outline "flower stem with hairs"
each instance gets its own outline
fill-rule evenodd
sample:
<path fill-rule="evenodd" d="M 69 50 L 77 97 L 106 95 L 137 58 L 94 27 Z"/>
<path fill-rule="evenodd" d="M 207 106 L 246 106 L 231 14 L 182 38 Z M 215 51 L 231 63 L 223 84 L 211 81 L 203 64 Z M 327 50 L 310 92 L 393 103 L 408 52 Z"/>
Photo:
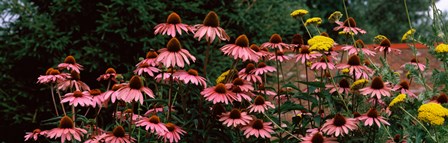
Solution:
<path fill-rule="evenodd" d="M 56 115 L 59 116 L 59 115 L 56 103 L 55 99 L 54 90 L 54 86 L 50 86 L 52 98 L 55 110 Z"/>
<path fill-rule="evenodd" d="M 309 31 L 306 25 L 305 24 L 305 23 L 302 16 L 301 19 L 302 24 L 305 28 L 310 38 L 312 38 L 312 36 Z"/>
<path fill-rule="evenodd" d="M 280 76 L 280 70 L 278 56 L 277 49 L 275 49 L 276 64 L 277 72 L 276 71 L 277 78 L 276 76 L 277 80 L 277 97 L 278 119 L 279 124 L 281 125 L 282 121 L 281 123 L 281 107 L 280 90 L 280 79 L 279 74 Z M 282 133 L 279 133 L 279 142 L 282 143 Z"/>
<path fill-rule="evenodd" d="M 435 137 L 432 136 L 430 132 L 425 126 L 426 125 L 422 125 L 424 124 L 422 123 L 411 114 L 402 107 L 398 107 L 407 114 L 413 119 L 421 125 L 426 132 L 427 132 L 431 139 L 435 141 L 436 142 L 437 142 L 437 138 L 436 140 Z"/>

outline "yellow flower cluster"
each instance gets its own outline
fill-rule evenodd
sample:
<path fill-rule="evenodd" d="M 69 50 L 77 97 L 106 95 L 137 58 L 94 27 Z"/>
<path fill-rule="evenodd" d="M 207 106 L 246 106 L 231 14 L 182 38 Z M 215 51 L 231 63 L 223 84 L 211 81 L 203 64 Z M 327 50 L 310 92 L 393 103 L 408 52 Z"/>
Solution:
<path fill-rule="evenodd" d="M 299 9 L 294 11 L 289 15 L 295 18 L 296 17 L 300 17 L 305 15 L 308 14 L 308 11 L 303 9 Z"/>
<path fill-rule="evenodd" d="M 431 102 L 429 103 L 427 103 L 420 106 L 418 110 L 418 119 L 422 121 L 430 123 L 432 125 L 441 125 L 444 123 L 445 117 L 448 117 L 448 109 L 445 108 L 441 105 L 437 103 Z"/>
<path fill-rule="evenodd" d="M 349 69 L 347 68 L 345 68 L 341 70 L 342 73 L 347 74 L 349 73 Z"/>
<path fill-rule="evenodd" d="M 332 46 L 333 48 L 334 43 L 335 43 L 333 39 L 325 36 L 322 36 L 318 35 L 320 36 L 315 36 L 309 40 L 308 39 L 308 43 L 310 46 L 309 50 L 314 51 L 328 51 Z"/>
<path fill-rule="evenodd" d="M 379 44 L 385 39 L 387 39 L 387 37 L 383 35 L 378 35 L 376 36 L 375 36 L 373 41 L 375 42 L 373 43 Z"/>
<path fill-rule="evenodd" d="M 341 31 L 337 33 L 340 35 L 348 35 L 346 36 L 351 35 L 356 35 L 352 32 L 349 32 Z"/>
<path fill-rule="evenodd" d="M 322 19 L 318 17 L 312 17 L 314 18 L 310 18 L 306 20 L 305 25 L 306 26 L 312 24 L 320 25 L 322 23 Z"/>
<path fill-rule="evenodd" d="M 389 105 L 389 107 L 391 107 L 399 103 L 404 102 L 404 101 L 406 98 L 406 94 L 400 94 L 392 100 Z"/>
<path fill-rule="evenodd" d="M 368 81 L 367 79 L 359 79 L 355 81 L 350 88 L 352 89 L 350 90 L 357 90 L 363 87 Z"/>
<path fill-rule="evenodd" d="M 224 72 L 216 79 L 216 82 L 217 84 L 223 82 L 227 76 L 227 74 L 228 76 L 231 70 L 228 70 Z"/>
<path fill-rule="evenodd" d="M 412 29 L 409 30 L 403 35 L 401 40 L 402 42 L 406 40 L 412 36 L 416 31 L 416 30 L 412 28 Z"/>
<path fill-rule="evenodd" d="M 440 53 L 448 53 L 448 45 L 446 44 L 440 44 L 435 48 L 435 52 Z"/>
<path fill-rule="evenodd" d="M 331 23 L 335 23 L 335 22 L 340 20 L 340 19 L 343 15 L 340 11 L 336 11 L 332 13 L 328 18 L 329 22 Z"/>

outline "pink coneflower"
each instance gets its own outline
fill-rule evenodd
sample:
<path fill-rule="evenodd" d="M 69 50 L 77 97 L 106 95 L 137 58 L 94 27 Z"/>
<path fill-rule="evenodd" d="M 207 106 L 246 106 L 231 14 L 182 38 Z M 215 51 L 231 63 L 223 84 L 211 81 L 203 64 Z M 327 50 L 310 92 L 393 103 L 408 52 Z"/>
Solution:
<path fill-rule="evenodd" d="M 134 111 L 131 109 L 126 109 L 126 110 L 122 112 L 123 111 L 117 111 L 115 115 L 114 113 L 116 119 L 120 121 L 120 122 L 124 122 L 125 121 L 130 120 L 130 121 L 132 124 L 138 121 L 138 120 L 143 118 L 143 117 L 137 114 L 134 114 Z"/>
<path fill-rule="evenodd" d="M 166 110 L 167 112 L 168 108 L 164 109 L 164 106 L 160 105 L 155 105 L 154 107 L 150 109 L 146 112 L 145 111 L 144 116 L 147 116 L 161 112 L 164 112 Z M 173 108 L 170 110 L 174 112 L 175 110 L 172 106 L 171 108 Z"/>
<path fill-rule="evenodd" d="M 156 67 L 153 67 L 146 63 L 142 63 L 144 64 L 141 64 L 133 71 L 135 75 L 143 76 L 144 72 L 145 73 L 150 76 L 153 77 L 154 77 L 155 73 L 161 72 L 159 71 L 161 70 Z"/>
<path fill-rule="evenodd" d="M 269 90 L 265 88 L 263 83 L 260 83 L 258 86 L 258 90 L 254 91 L 255 92 L 259 94 L 263 94 L 271 96 L 274 96 L 278 94 L 274 91 Z"/>
<path fill-rule="evenodd" d="M 140 120 L 136 122 L 136 126 L 145 126 L 145 128 L 146 130 L 151 132 L 152 133 L 156 133 L 160 135 L 168 131 L 168 130 L 164 123 L 161 122 L 159 117 L 155 115 L 152 115 L 150 118 L 144 117 Z"/>
<path fill-rule="evenodd" d="M 180 139 L 180 135 L 182 135 L 186 133 L 186 131 L 185 131 L 179 127 L 172 123 L 170 123 L 165 124 L 165 125 L 168 130 L 169 131 L 164 132 L 160 134 L 159 133 L 159 138 L 163 138 L 163 140 L 164 142 L 175 143 L 179 141 Z"/>
<path fill-rule="evenodd" d="M 269 101 L 266 101 L 263 96 L 260 96 L 260 95 L 255 98 L 253 103 L 246 108 L 249 109 L 249 112 L 262 113 L 263 113 L 267 110 L 269 109 L 267 108 L 272 108 L 272 109 L 276 107 Z"/>
<path fill-rule="evenodd" d="M 381 99 L 381 96 L 391 96 L 390 92 L 390 88 L 384 85 L 384 84 L 381 77 L 377 77 L 373 78 L 373 79 L 370 87 L 366 87 L 359 90 L 361 94 L 366 95 L 371 95 L 371 97 L 376 97 L 377 99 Z"/>
<path fill-rule="evenodd" d="M 275 72 L 276 70 L 277 69 L 271 66 L 266 65 L 266 63 L 265 62 L 261 62 L 257 65 L 257 69 L 256 67 L 253 71 L 250 71 L 256 75 L 261 75 L 265 73 L 271 72 Z"/>
<path fill-rule="evenodd" d="M 251 61 L 258 62 L 259 58 L 259 56 L 255 51 L 250 48 L 249 47 L 249 41 L 246 35 L 241 35 L 236 39 L 235 44 L 227 44 L 220 49 L 225 55 L 229 55 L 233 57 L 235 60 L 238 59 L 238 58 L 242 60 L 242 62 L 249 60 Z"/>
<path fill-rule="evenodd" d="M 81 141 L 81 137 L 82 137 L 88 132 L 85 130 L 80 128 L 76 128 L 74 125 L 73 121 L 70 117 L 66 116 L 64 116 L 60 121 L 59 127 L 57 128 L 52 129 L 48 131 L 46 136 L 49 138 L 61 138 L 61 142 L 64 143 L 67 139 L 67 141 L 71 141 L 73 139 L 79 141 Z"/>
<path fill-rule="evenodd" d="M 301 52 L 299 51 L 300 49 L 304 44 L 304 42 L 303 37 L 299 34 L 294 34 L 291 42 L 290 47 L 292 47 L 294 51 L 294 52 L 299 53 Z"/>
<path fill-rule="evenodd" d="M 278 34 L 273 34 L 270 39 L 270 41 L 262 44 L 261 47 L 271 48 L 274 49 L 279 49 L 279 51 L 283 51 L 283 48 L 289 49 L 289 45 L 285 43 L 282 42 L 282 39 L 280 35 Z"/>
<path fill-rule="evenodd" d="M 214 104 L 219 103 L 223 103 L 227 104 L 233 102 L 231 101 L 237 100 L 237 97 L 230 91 L 228 91 L 225 85 L 221 83 L 218 83 L 216 86 L 208 88 L 205 88 L 202 92 L 201 90 L 201 95 L 203 95 L 206 99 L 206 100 L 214 102 L 212 103 Z"/>
<path fill-rule="evenodd" d="M 226 41 L 230 39 L 230 38 L 225 31 L 225 30 L 220 27 L 219 28 L 220 24 L 218 16 L 215 12 L 211 11 L 210 11 L 205 18 L 203 22 L 203 24 L 198 24 L 194 26 L 196 30 L 196 33 L 194 34 L 194 38 L 198 38 L 198 42 L 199 41 L 204 37 L 207 42 L 212 43 L 216 37 L 222 40 Z"/>
<path fill-rule="evenodd" d="M 264 50 L 261 49 L 258 45 L 254 44 L 253 43 L 250 47 L 250 49 L 251 49 L 261 58 L 269 56 L 270 54 L 268 51 Z"/>
<path fill-rule="evenodd" d="M 118 98 L 123 100 L 127 102 L 133 102 L 131 101 L 140 102 L 140 104 L 143 104 L 143 100 L 144 101 L 142 92 L 143 92 L 147 95 L 152 98 L 154 98 L 154 95 L 151 89 L 148 88 L 143 86 L 143 84 L 139 76 L 134 76 L 130 79 L 129 84 L 128 84 L 118 90 L 117 93 Z"/>
<path fill-rule="evenodd" d="M 401 54 L 401 50 L 397 49 L 391 47 L 391 43 L 389 39 L 386 38 L 382 40 L 379 46 L 378 46 L 373 49 L 380 51 L 381 52 L 388 53 L 392 52 L 396 55 L 397 55 Z"/>
<path fill-rule="evenodd" d="M 114 128 L 112 132 L 106 133 L 103 134 L 99 136 L 98 141 L 100 140 L 104 140 L 107 143 L 131 143 L 136 141 L 137 140 L 133 138 L 126 133 L 124 128 L 122 126 L 118 126 Z"/>
<path fill-rule="evenodd" d="M 378 99 L 371 97 L 373 98 L 368 98 L 367 101 L 369 103 L 373 106 L 377 105 L 382 106 L 386 106 L 386 104 L 382 99 Z"/>
<path fill-rule="evenodd" d="M 232 92 L 230 93 L 233 94 L 236 98 L 236 100 L 242 102 L 242 99 L 244 99 L 248 101 L 250 101 L 253 99 L 251 98 L 255 96 L 255 94 L 250 91 L 243 91 L 240 87 L 232 85 L 230 89 L 228 89 Z"/>
<path fill-rule="evenodd" d="M 111 89 L 112 90 L 107 91 L 103 93 L 102 94 L 103 98 L 105 101 L 111 99 L 112 103 L 116 103 L 115 102 L 118 98 L 119 100 L 118 93 L 117 91 L 122 87 L 126 85 L 124 84 L 114 84 Z"/>
<path fill-rule="evenodd" d="M 263 120 L 259 119 L 255 119 L 257 120 L 252 121 L 249 125 L 242 127 L 243 132 L 244 130 L 244 135 L 248 138 L 251 136 L 259 137 L 264 138 L 271 138 L 271 133 L 274 133 L 273 128 L 271 125 L 273 123 L 269 122 L 263 122 Z"/>
<path fill-rule="evenodd" d="M 301 138 L 302 140 L 302 142 L 300 143 L 338 143 L 336 138 L 328 137 L 324 137 L 321 132 L 317 131 L 315 131 L 311 133 L 306 136 Z"/>
<path fill-rule="evenodd" d="M 348 134 L 349 130 L 352 131 L 357 129 L 357 127 L 356 123 L 357 123 L 356 119 L 350 118 L 346 118 L 340 114 L 338 112 L 333 119 L 330 119 L 325 122 L 322 127 L 322 131 L 329 135 L 333 135 L 334 134 L 337 138 L 339 135 L 343 136 L 346 134 Z"/>
<path fill-rule="evenodd" d="M 80 74 L 74 71 L 71 71 L 70 75 L 70 79 L 66 79 L 66 80 L 60 82 L 57 86 L 59 90 L 61 90 L 65 91 L 69 89 L 82 90 L 90 90 L 89 86 L 80 80 Z"/>
<path fill-rule="evenodd" d="M 328 92 L 332 93 L 337 92 L 340 94 L 345 93 L 343 94 L 348 94 L 350 91 L 350 86 L 349 82 L 345 79 L 342 79 L 340 80 L 338 85 L 336 85 L 336 87 L 332 84 L 327 84 L 326 86 L 326 90 L 331 90 Z"/>
<path fill-rule="evenodd" d="M 68 93 L 63 96 L 61 102 L 62 103 L 69 102 L 69 105 L 74 105 L 76 108 L 79 105 L 83 107 L 89 106 L 93 106 L 92 97 L 90 96 L 88 91 L 80 92 L 82 91 L 77 90 L 72 93 Z"/>
<path fill-rule="evenodd" d="M 179 79 L 180 78 L 175 75 L 176 71 L 177 72 L 176 70 L 172 68 L 168 68 L 167 70 L 158 74 L 154 79 L 158 82 L 164 81 L 166 82 L 170 82 L 171 78 L 171 75 L 173 75 L 173 81 L 176 81 L 176 83 Z"/>
<path fill-rule="evenodd" d="M 301 48 L 299 54 L 298 54 L 293 58 L 296 58 L 296 62 L 301 61 L 302 64 L 305 64 L 305 62 L 310 60 L 313 59 L 314 59 L 321 56 L 323 54 L 312 52 L 309 51 L 308 47 L 305 46 Z"/>
<path fill-rule="evenodd" d="M 178 39 L 174 37 L 175 38 L 170 39 L 168 43 L 166 48 L 163 48 L 157 51 L 161 54 L 157 57 L 157 62 L 161 62 L 164 66 L 169 67 L 173 67 L 177 66 L 182 68 L 185 66 L 185 62 L 188 66 L 190 64 L 190 60 L 193 60 L 191 61 L 195 62 L 196 58 L 192 55 L 187 50 L 182 48 L 180 43 Z"/>
<path fill-rule="evenodd" d="M 141 61 L 136 65 L 137 67 L 142 64 L 146 64 L 145 63 L 151 66 L 156 67 L 158 66 L 157 58 L 158 56 L 157 52 L 153 51 L 155 50 L 149 50 L 151 51 L 147 52 L 146 57 L 147 58 Z"/>
<path fill-rule="evenodd" d="M 174 73 L 173 76 L 177 77 L 180 80 L 184 82 L 184 84 L 188 84 L 191 83 L 199 86 L 200 85 L 204 87 L 204 88 L 208 87 L 205 85 L 207 85 L 204 77 L 199 76 L 197 71 L 198 70 L 190 69 L 187 71 L 181 70 Z"/>
<path fill-rule="evenodd" d="M 74 71 L 78 73 L 80 73 L 80 70 L 83 70 L 83 66 L 77 63 L 76 62 L 75 58 L 72 56 L 67 56 L 64 61 L 64 62 L 59 64 L 58 67 L 58 68 L 62 70 L 62 69 L 66 69 L 70 71 Z"/>
<path fill-rule="evenodd" d="M 360 34 L 365 34 L 366 32 L 366 31 L 360 28 L 356 27 L 357 26 L 355 21 L 354 18 L 350 17 L 349 18 L 344 21 L 344 22 L 337 21 L 334 23 L 336 23 L 340 26 L 338 26 L 333 29 L 335 31 L 339 31 L 337 30 L 343 29 L 344 32 L 349 33 L 353 32 L 355 34 L 362 33 Z"/>
<path fill-rule="evenodd" d="M 334 63 L 330 62 L 331 61 L 327 58 L 329 57 L 321 57 L 320 61 L 318 62 L 316 62 L 311 65 L 311 69 L 315 70 L 319 70 L 319 69 L 323 70 L 327 70 L 327 69 L 331 70 L 335 68 L 335 67 Z"/>
<path fill-rule="evenodd" d="M 168 16 L 166 23 L 162 23 L 155 26 L 154 29 L 155 29 L 154 34 L 169 35 L 173 37 L 176 37 L 176 30 L 179 35 L 182 35 L 182 31 L 186 32 L 186 33 L 190 32 L 194 33 L 194 28 L 186 24 L 183 24 L 180 17 L 177 13 L 173 12 Z"/>
<path fill-rule="evenodd" d="M 372 72 L 372 70 L 366 66 L 361 64 L 360 58 L 356 55 L 352 55 L 349 59 L 347 63 L 348 64 L 341 63 L 335 66 L 339 69 L 345 69 L 345 68 L 349 69 L 348 75 L 355 76 L 357 80 L 358 79 L 362 78 L 365 79 L 369 79 L 368 74 Z"/>
<path fill-rule="evenodd" d="M 30 139 L 34 139 L 32 140 L 37 141 L 40 135 L 41 136 L 46 136 L 47 132 L 48 131 L 41 131 L 40 129 L 36 129 L 34 130 L 32 131 L 34 132 L 26 132 L 26 135 L 24 137 L 24 141 L 26 141 Z"/>
<path fill-rule="evenodd" d="M 49 68 L 46 73 L 46 75 L 40 75 L 38 78 L 38 79 L 37 83 L 46 84 L 56 83 L 61 82 L 67 79 L 68 78 L 70 78 L 70 75 L 67 73 L 60 73 L 59 70 L 53 69 L 54 68 Z"/>
<path fill-rule="evenodd" d="M 360 39 L 356 41 L 354 46 L 350 45 L 343 46 L 341 49 L 345 50 L 343 51 L 348 51 L 348 55 L 355 55 L 359 53 L 359 51 L 362 51 L 363 54 L 370 56 L 375 56 L 376 53 L 375 52 L 370 50 L 366 48 L 365 49 L 365 45 L 364 42 Z"/>
<path fill-rule="evenodd" d="M 400 91 L 400 93 L 406 94 L 410 96 L 410 97 L 417 98 L 417 95 L 416 95 L 409 90 L 410 86 L 408 82 L 406 81 L 402 81 L 398 84 L 396 85 L 391 89 L 394 91 Z"/>
<path fill-rule="evenodd" d="M 248 115 L 247 116 L 247 112 L 242 112 L 238 109 L 234 108 L 236 109 L 232 109 L 232 111 L 228 112 L 222 114 L 221 119 L 220 117 L 219 121 L 224 122 L 222 123 L 228 127 L 233 126 L 233 127 L 237 127 L 239 125 L 247 125 L 252 119 L 253 118 Z"/>
<path fill-rule="evenodd" d="M 407 143 L 407 136 L 403 136 L 402 138 L 400 134 L 396 134 L 393 138 L 391 137 L 388 138 L 390 139 L 385 142 L 387 143 Z"/>
<path fill-rule="evenodd" d="M 271 54 L 269 60 L 275 61 L 276 60 L 280 61 L 281 62 L 285 61 L 290 60 L 290 57 L 289 57 L 282 52 L 281 51 L 277 51 L 277 56 L 274 55 L 276 54 Z"/>
<path fill-rule="evenodd" d="M 106 80 L 111 80 L 117 82 L 116 77 L 117 76 L 116 72 L 114 68 L 108 68 L 105 73 L 105 74 L 100 75 L 97 79 L 97 81 Z"/>
<path fill-rule="evenodd" d="M 238 72 L 238 76 L 241 78 L 251 82 L 258 82 L 262 83 L 262 79 L 261 76 L 258 75 L 254 73 L 255 69 L 255 65 L 251 63 L 250 63 L 245 66 L 247 67 Z"/>
<path fill-rule="evenodd" d="M 239 87 L 240 89 L 241 90 L 245 92 L 252 91 L 254 90 L 254 88 L 250 82 L 241 78 L 236 78 L 231 82 L 233 83 L 230 83 L 226 84 L 226 88 L 230 89 L 231 88 L 235 86 L 235 87 Z"/>
<path fill-rule="evenodd" d="M 92 97 L 92 103 L 93 101 L 92 107 L 95 108 L 96 108 L 96 105 L 98 105 L 98 107 L 102 107 L 104 101 L 105 101 L 103 96 L 101 95 L 101 91 L 98 89 L 94 89 L 90 90 L 87 92 L 90 97 Z"/>
<path fill-rule="evenodd" d="M 409 64 L 414 66 L 418 68 L 417 69 L 421 70 L 419 71 L 424 71 L 426 67 L 426 66 L 420 62 L 420 61 L 415 58 L 414 57 L 411 61 L 406 63 L 401 66 L 401 68 L 403 68 L 407 65 Z"/>
<path fill-rule="evenodd" d="M 372 126 L 375 122 L 379 128 L 380 126 L 381 128 L 381 123 L 383 123 L 385 125 L 391 125 L 385 120 L 384 120 L 382 116 L 380 116 L 376 109 L 372 108 L 365 114 L 360 116 L 358 119 L 364 121 L 364 126 Z"/>

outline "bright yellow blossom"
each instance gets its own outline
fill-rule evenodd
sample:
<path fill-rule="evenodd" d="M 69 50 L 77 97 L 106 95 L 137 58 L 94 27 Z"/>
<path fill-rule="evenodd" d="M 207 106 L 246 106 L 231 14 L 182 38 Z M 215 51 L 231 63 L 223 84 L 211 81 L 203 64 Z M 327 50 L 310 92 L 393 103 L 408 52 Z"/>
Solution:
<path fill-rule="evenodd" d="M 445 119 L 443 118 L 448 117 L 448 109 L 445 108 L 441 105 L 437 103 L 431 102 L 430 102 L 420 106 L 418 110 L 418 119 L 422 121 L 430 123 L 432 125 L 443 125 Z"/>
<path fill-rule="evenodd" d="M 308 11 L 303 9 L 299 9 L 294 11 L 289 15 L 293 17 L 294 17 L 294 18 L 303 16 L 309 13 L 308 12 Z"/>
<path fill-rule="evenodd" d="M 440 44 L 435 48 L 435 52 L 438 53 L 448 53 L 448 45 L 446 44 Z"/>
<path fill-rule="evenodd" d="M 387 37 L 383 35 L 378 35 L 376 36 L 375 36 L 373 41 L 375 42 L 373 43 L 379 44 L 385 39 L 387 39 Z"/>
<path fill-rule="evenodd" d="M 359 79 L 355 81 L 350 88 L 352 89 L 350 90 L 357 90 L 363 88 L 361 87 L 365 87 L 363 86 L 369 81 L 366 79 Z"/>
<path fill-rule="evenodd" d="M 399 103 L 404 102 L 404 101 L 406 98 L 406 94 L 400 94 L 392 100 L 389 105 L 389 107 L 391 107 Z"/>
<path fill-rule="evenodd" d="M 345 68 L 341 70 L 342 73 L 347 74 L 349 73 L 349 69 L 347 68 Z"/>
<path fill-rule="evenodd" d="M 351 35 L 356 35 L 352 32 L 349 32 L 341 31 L 337 33 L 340 35 L 348 35 L 346 36 Z"/>
<path fill-rule="evenodd" d="M 320 36 L 315 36 L 309 40 L 308 39 L 308 43 L 310 46 L 309 50 L 314 51 L 328 51 L 332 46 L 333 48 L 334 43 L 335 43 L 333 39 L 325 36 L 322 36 L 318 35 Z"/>
<path fill-rule="evenodd" d="M 314 24 L 319 25 L 322 23 L 322 19 L 318 17 L 312 17 L 314 18 L 310 18 L 306 20 L 305 25 L 306 26 L 310 24 Z"/>
<path fill-rule="evenodd" d="M 231 70 L 228 70 L 224 72 L 216 79 L 216 82 L 217 84 L 223 82 L 227 76 L 227 74 L 228 76 Z"/>
<path fill-rule="evenodd" d="M 335 23 L 335 22 L 340 20 L 340 19 L 343 15 L 340 11 L 336 11 L 332 13 L 328 18 L 329 22 L 331 23 Z"/>
<path fill-rule="evenodd" d="M 416 30 L 412 28 L 412 29 L 409 30 L 403 35 L 401 40 L 402 42 L 406 40 L 412 36 L 416 31 Z"/>

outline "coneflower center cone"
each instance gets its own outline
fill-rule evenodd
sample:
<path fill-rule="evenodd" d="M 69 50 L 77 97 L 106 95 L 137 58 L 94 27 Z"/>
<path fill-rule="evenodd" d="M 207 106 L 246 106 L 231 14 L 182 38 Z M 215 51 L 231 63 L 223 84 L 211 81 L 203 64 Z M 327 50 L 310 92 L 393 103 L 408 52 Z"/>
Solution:
<path fill-rule="evenodd" d="M 372 110 L 371 108 L 367 114 L 367 116 L 373 118 L 377 118 L 379 116 L 377 110 L 372 108 Z"/>
<path fill-rule="evenodd" d="M 354 112 L 353 114 L 354 118 L 360 117 L 362 115 L 358 112 Z"/>
<path fill-rule="evenodd" d="M 396 134 L 393 139 L 393 141 L 397 143 L 401 141 L 400 140 L 401 136 L 398 134 Z"/>
<path fill-rule="evenodd" d="M 197 71 L 193 69 L 190 69 L 187 71 L 189 75 L 198 76 L 198 72 Z"/>
<path fill-rule="evenodd" d="M 390 47 L 391 45 L 391 44 L 390 40 L 386 38 L 387 39 L 383 39 L 380 44 L 380 46 L 386 47 Z"/>
<path fill-rule="evenodd" d="M 349 59 L 347 64 L 351 66 L 359 66 L 361 64 L 360 59 L 357 55 L 352 55 Z"/>
<path fill-rule="evenodd" d="M 42 131 L 40 129 L 37 129 L 33 130 L 33 133 L 36 134 L 36 133 L 40 133 Z"/>
<path fill-rule="evenodd" d="M 160 123 L 160 118 L 158 116 L 154 115 L 153 115 L 149 118 L 149 122 L 154 123 L 152 124 L 156 124 Z"/>
<path fill-rule="evenodd" d="M 237 86 L 233 86 L 232 88 L 232 92 L 237 93 L 241 93 L 242 92 L 241 88 Z"/>
<path fill-rule="evenodd" d="M 350 88 L 349 82 L 345 79 L 341 79 L 339 83 L 339 86 L 342 88 Z"/>
<path fill-rule="evenodd" d="M 177 13 L 173 12 L 168 16 L 167 21 L 167 23 L 170 24 L 177 24 L 181 23 L 181 19 L 179 15 Z"/>
<path fill-rule="evenodd" d="M 142 84 L 141 79 L 140 81 L 140 77 L 136 76 L 134 76 L 130 79 L 129 83 L 129 87 L 133 89 L 141 89 L 143 85 Z"/>
<path fill-rule="evenodd" d="M 144 64 L 140 64 L 139 67 L 140 68 L 147 68 L 151 66 L 147 63 L 142 63 Z"/>
<path fill-rule="evenodd" d="M 319 133 L 315 133 L 311 140 L 312 143 L 324 143 L 324 137 Z"/>
<path fill-rule="evenodd" d="M 233 85 L 244 85 L 244 83 L 243 79 L 239 78 L 235 78 L 233 81 Z"/>
<path fill-rule="evenodd" d="M 411 63 L 417 63 L 419 61 L 415 58 L 413 58 L 412 60 L 411 58 Z"/>
<path fill-rule="evenodd" d="M 206 26 L 215 27 L 219 27 L 220 24 L 218 16 L 214 11 L 210 11 L 205 18 L 203 22 L 203 25 Z"/>
<path fill-rule="evenodd" d="M 172 123 L 166 123 L 165 125 L 169 132 L 173 132 L 175 128 L 175 125 Z"/>
<path fill-rule="evenodd" d="M 123 112 L 126 114 L 132 114 L 133 112 L 133 110 L 131 109 L 127 109 Z"/>
<path fill-rule="evenodd" d="M 75 58 L 72 56 L 67 56 L 64 61 L 64 63 L 73 64 L 77 63 L 76 62 Z"/>
<path fill-rule="evenodd" d="M 234 119 L 240 119 L 241 117 L 241 112 L 237 109 L 233 109 L 230 113 L 229 118 Z"/>
<path fill-rule="evenodd" d="M 47 75 L 51 75 L 51 72 L 55 69 L 53 68 L 49 68 L 47 69 L 45 74 Z"/>
<path fill-rule="evenodd" d="M 218 83 L 215 88 L 214 91 L 221 94 L 225 94 L 227 91 L 227 90 L 224 84 L 220 83 Z"/>
<path fill-rule="evenodd" d="M 59 75 L 60 74 L 59 70 L 53 69 L 50 73 L 50 75 Z"/>
<path fill-rule="evenodd" d="M 258 119 L 254 121 L 252 125 L 252 128 L 259 130 L 264 128 L 263 121 L 260 119 Z"/>
<path fill-rule="evenodd" d="M 181 45 L 178 39 L 174 37 L 175 38 L 170 39 L 167 45 L 167 47 L 168 51 L 173 52 L 177 52 L 181 50 Z"/>
<path fill-rule="evenodd" d="M 446 94 L 444 93 L 442 93 L 438 96 L 437 101 L 437 102 L 441 104 L 446 103 L 448 102 L 448 98 Z"/>
<path fill-rule="evenodd" d="M 382 77 L 376 77 L 372 80 L 371 87 L 373 89 L 378 89 L 376 90 L 380 89 L 383 89 L 384 88 L 384 84 L 381 78 Z"/>
<path fill-rule="evenodd" d="M 82 97 L 83 95 L 81 91 L 74 91 L 73 94 L 74 97 Z"/>
<path fill-rule="evenodd" d="M 68 116 L 64 116 L 60 121 L 59 128 L 73 128 L 74 126 L 73 120 L 69 117 Z"/>
<path fill-rule="evenodd" d="M 320 62 L 326 63 L 324 62 L 329 62 L 328 57 L 323 57 L 320 59 Z"/>
<path fill-rule="evenodd" d="M 278 34 L 273 34 L 271 37 L 269 42 L 272 43 L 281 43 L 282 41 L 282 39 L 280 35 Z"/>
<path fill-rule="evenodd" d="M 73 70 L 70 72 L 71 79 L 74 80 L 79 81 L 80 79 L 80 74 Z"/>
<path fill-rule="evenodd" d="M 307 47 L 303 47 L 300 49 L 300 53 L 303 54 L 309 54 L 310 52 L 308 48 Z"/>
<path fill-rule="evenodd" d="M 89 90 L 89 94 L 95 96 L 102 94 L 100 93 L 102 92 L 98 89 L 91 89 L 93 90 Z"/>
<path fill-rule="evenodd" d="M 293 37 L 291 44 L 295 44 L 302 45 L 304 44 L 303 37 L 299 34 L 294 34 Z"/>
<path fill-rule="evenodd" d="M 333 124 L 336 126 L 340 127 L 341 126 L 345 125 L 346 124 L 346 120 L 345 117 L 338 113 L 338 114 L 335 115 Z"/>
<path fill-rule="evenodd" d="M 260 96 L 257 96 L 254 100 L 254 104 L 257 105 L 264 105 L 265 104 L 265 100 L 264 97 L 259 95 Z"/>
<path fill-rule="evenodd" d="M 409 83 L 407 81 L 403 81 L 398 84 L 402 87 L 401 88 L 409 90 Z"/>
<path fill-rule="evenodd" d="M 115 74 L 116 72 L 114 68 L 108 68 L 105 73 L 108 74 Z"/>
<path fill-rule="evenodd" d="M 279 56 L 283 56 L 285 54 L 283 52 L 279 51 L 277 51 L 277 55 Z"/>
<path fill-rule="evenodd" d="M 245 71 L 248 75 L 249 73 L 249 72 L 255 69 L 255 65 L 251 63 L 250 63 L 246 65 Z"/>
<path fill-rule="evenodd" d="M 350 17 L 344 21 L 344 26 L 349 27 L 356 27 L 356 22 L 354 18 Z"/>
<path fill-rule="evenodd" d="M 116 91 L 122 87 L 122 85 L 120 84 L 114 84 L 112 87 L 112 91 Z"/>
<path fill-rule="evenodd" d="M 146 58 L 149 59 L 157 58 L 158 55 L 157 52 L 156 52 L 152 50 L 148 52 L 147 51 Z"/>
<path fill-rule="evenodd" d="M 249 41 L 246 35 L 242 34 L 244 35 L 240 35 L 237 39 L 236 38 L 235 45 L 242 47 L 248 47 L 249 45 Z"/>
<path fill-rule="evenodd" d="M 259 68 L 263 68 L 267 66 L 264 62 L 260 62 L 257 67 Z"/>
<path fill-rule="evenodd" d="M 255 44 L 253 44 L 249 47 L 256 52 L 260 52 L 260 48 Z"/>
<path fill-rule="evenodd" d="M 125 131 L 123 127 L 122 126 L 118 126 L 114 128 L 113 132 L 112 132 L 115 137 L 125 137 Z"/>
<path fill-rule="evenodd" d="M 324 32 L 323 31 L 320 35 L 322 36 L 329 37 L 328 33 Z"/>
<path fill-rule="evenodd" d="M 355 46 L 357 48 L 364 48 L 365 46 L 364 42 L 360 39 L 358 39 L 357 41 L 356 39 Z"/>

